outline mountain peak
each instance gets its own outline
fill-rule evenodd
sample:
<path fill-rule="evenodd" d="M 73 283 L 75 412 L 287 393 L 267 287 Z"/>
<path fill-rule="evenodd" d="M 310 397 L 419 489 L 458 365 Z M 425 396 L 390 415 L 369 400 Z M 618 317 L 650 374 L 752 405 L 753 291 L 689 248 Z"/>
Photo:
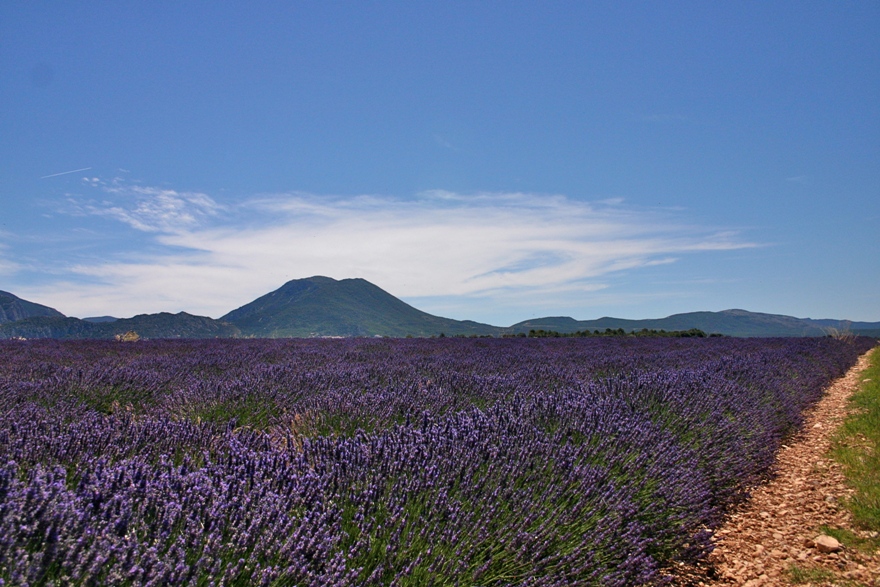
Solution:
<path fill-rule="evenodd" d="M 432 316 L 409 305 L 361 277 L 338 280 L 323 275 L 289 281 L 279 288 L 227 314 L 221 318 L 239 327 L 245 334 L 260 337 L 300 337 L 338 335 L 353 336 L 425 336 L 441 334 L 479 334 L 487 329 L 500 332 L 500 328 Z"/>
<path fill-rule="evenodd" d="M 293 283 L 302 282 L 309 282 L 321 284 L 338 283 L 339 280 L 325 276 L 317 275 L 311 277 L 299 279 L 289 280 L 285 285 Z"/>

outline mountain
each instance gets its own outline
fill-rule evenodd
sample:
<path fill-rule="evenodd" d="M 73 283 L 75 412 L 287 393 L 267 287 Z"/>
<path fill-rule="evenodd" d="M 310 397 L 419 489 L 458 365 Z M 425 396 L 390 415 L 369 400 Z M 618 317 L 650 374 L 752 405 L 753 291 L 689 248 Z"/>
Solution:
<path fill-rule="evenodd" d="M 42 316 L 32 317 L 0 325 L 0 339 L 19 338 L 101 339 L 111 339 L 132 330 L 144 338 L 225 338 L 238 336 L 242 333 L 238 328 L 228 323 L 201 316 L 196 316 L 182 312 L 176 314 L 164 313 L 139 315 L 126 319 L 118 319 L 111 322 L 96 322 L 67 317 L 56 317 Z"/>
<path fill-rule="evenodd" d="M 240 328 L 244 336 L 267 337 L 355 336 L 388 336 L 392 337 L 446 335 L 499 335 L 506 329 L 470 321 L 461 321 L 434 316 L 414 308 L 364 279 L 344 279 L 338 281 L 328 277 L 316 276 L 309 278 L 289 281 L 281 287 L 227 314 L 221 318 Z"/>
<path fill-rule="evenodd" d="M 696 312 L 677 314 L 665 318 L 655 319 L 634 320 L 605 317 L 594 320 L 579 321 L 569 317 L 551 317 L 528 320 L 513 325 L 509 329 L 516 333 L 526 333 L 530 330 L 549 330 L 565 333 L 587 330 L 623 329 L 627 331 L 646 329 L 673 331 L 696 328 L 708 333 L 715 333 L 739 337 L 785 337 L 824 336 L 833 329 L 876 337 L 880 330 L 880 323 L 803 319 L 782 315 L 759 313 L 736 309 L 717 312 Z"/>
<path fill-rule="evenodd" d="M 96 323 L 100 323 L 113 322 L 119 319 L 112 316 L 99 316 L 97 317 L 88 317 L 82 318 L 83 321 Z"/>
<path fill-rule="evenodd" d="M 216 320 L 209 317 L 192 315 L 185 312 L 180 312 L 176 314 L 162 312 L 157 314 L 145 314 L 126 319 L 119 319 L 112 322 L 92 323 L 103 333 L 122 334 L 128 331 L 136 331 L 141 337 L 150 338 L 224 338 L 240 336 L 241 332 L 237 327 L 222 320 Z"/>
<path fill-rule="evenodd" d="M 24 300 L 10 293 L 4 291 L 0 291 L 0 324 L 6 323 L 33 317 L 46 316 L 50 317 L 63 318 L 63 314 L 52 308 Z"/>
<path fill-rule="evenodd" d="M 523 321 L 506 328 L 470 321 L 461 321 L 435 316 L 414 308 L 368 281 L 361 279 L 336 280 L 328 277 L 317 276 L 287 282 L 282 287 L 230 312 L 218 320 L 183 312 L 140 315 L 125 319 L 106 317 L 80 319 L 68 317 L 51 308 L 23 300 L 5 292 L 0 292 L 0 339 L 16 338 L 107 339 L 133 330 L 142 338 L 311 337 L 322 336 L 433 336 L 526 334 L 532 329 L 566 333 L 612 329 L 682 331 L 696 328 L 705 332 L 741 337 L 785 337 L 822 336 L 837 331 L 880 338 L 880 322 L 850 322 L 837 320 L 800 318 L 735 309 L 718 312 L 690 312 L 657 319 L 634 320 L 606 317 L 593 320 L 579 320 L 569 317 L 547 317 Z"/>

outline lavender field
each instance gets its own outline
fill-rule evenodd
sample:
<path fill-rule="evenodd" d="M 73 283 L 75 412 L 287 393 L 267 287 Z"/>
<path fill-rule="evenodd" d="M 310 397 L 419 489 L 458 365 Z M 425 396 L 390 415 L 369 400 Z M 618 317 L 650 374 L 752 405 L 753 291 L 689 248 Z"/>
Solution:
<path fill-rule="evenodd" d="M 324 586 L 387 585 L 531 586 L 660 584 L 672 562 L 694 562 L 709 550 L 712 529 L 753 483 L 765 476 L 783 439 L 800 425 L 802 412 L 875 341 L 868 339 L 438 339 L 143 341 L 0 341 L 0 585 L 249 585 Z"/>

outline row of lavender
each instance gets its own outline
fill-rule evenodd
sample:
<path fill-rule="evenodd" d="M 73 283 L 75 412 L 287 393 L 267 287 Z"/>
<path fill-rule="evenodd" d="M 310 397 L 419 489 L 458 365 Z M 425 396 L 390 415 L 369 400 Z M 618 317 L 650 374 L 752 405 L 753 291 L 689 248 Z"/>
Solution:
<path fill-rule="evenodd" d="M 748 486 L 766 472 L 783 437 L 800 424 L 802 411 L 874 341 L 866 339 L 698 339 L 440 339 L 414 340 L 155 341 L 138 343 L 23 341 L 0 344 L 0 585 L 639 585 L 662 580 L 661 568 L 674 560 L 693 560 L 707 551 L 711 529 Z"/>

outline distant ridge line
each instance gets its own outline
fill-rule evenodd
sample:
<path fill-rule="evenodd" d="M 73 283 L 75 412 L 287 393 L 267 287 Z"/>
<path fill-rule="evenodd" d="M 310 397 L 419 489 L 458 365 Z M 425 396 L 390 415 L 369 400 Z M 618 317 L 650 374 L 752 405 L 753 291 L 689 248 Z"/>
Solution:
<path fill-rule="evenodd" d="M 527 320 L 506 327 L 436 316 L 417 309 L 362 278 L 336 280 L 325 275 L 288 281 L 280 287 L 216 319 L 184 313 L 144 314 L 124 319 L 105 316 L 80 319 L 66 316 L 52 308 L 24 300 L 0 290 L 0 339 L 20 338 L 105 339 L 133 330 L 143 338 L 182 338 L 376 336 L 402 337 L 455 336 L 497 336 L 526 333 L 530 330 L 554 331 L 565 334 L 588 330 L 622 329 L 627 332 L 645 330 L 683 331 L 697 329 L 709 334 L 743 337 L 789 337 L 824 336 L 834 331 L 880 337 L 880 322 L 851 322 L 843 320 L 801 318 L 733 309 L 717 312 L 703 311 L 675 314 L 664 318 L 639 320 L 604 317 L 593 320 L 578 320 L 565 316 L 546 317 Z"/>

